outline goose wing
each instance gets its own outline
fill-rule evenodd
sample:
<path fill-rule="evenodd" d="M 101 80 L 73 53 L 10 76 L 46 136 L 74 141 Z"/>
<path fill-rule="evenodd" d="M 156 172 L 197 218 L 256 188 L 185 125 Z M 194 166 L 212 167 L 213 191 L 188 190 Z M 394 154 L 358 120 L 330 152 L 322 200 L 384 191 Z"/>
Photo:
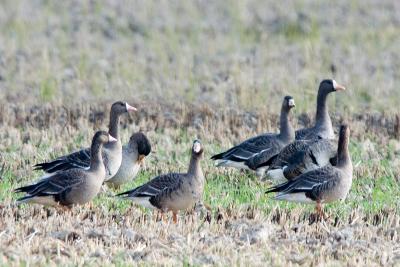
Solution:
<path fill-rule="evenodd" d="M 157 195 L 164 190 L 174 187 L 178 184 L 183 177 L 183 174 L 177 173 L 170 173 L 168 174 L 160 175 L 151 180 L 147 183 L 140 186 L 132 190 L 127 191 L 119 194 L 116 196 L 121 196 L 129 198 L 148 197 L 152 197 Z"/>
<path fill-rule="evenodd" d="M 261 135 L 247 140 L 236 146 L 224 152 L 213 156 L 211 159 L 216 160 L 228 160 L 232 161 L 241 162 L 245 161 L 259 153 L 264 150 L 269 148 L 278 142 L 277 135 L 273 134 L 264 134 L 266 135 Z"/>
<path fill-rule="evenodd" d="M 41 180 L 35 184 L 22 187 L 15 189 L 16 194 L 17 193 L 23 192 L 32 197 L 34 196 L 38 196 L 57 195 L 69 190 L 73 187 L 79 186 L 83 181 L 83 174 L 77 170 L 71 170 L 73 171 L 57 173 L 51 176 Z"/>
<path fill-rule="evenodd" d="M 48 173 L 53 173 L 70 169 L 77 168 L 88 168 L 90 164 L 90 149 L 86 148 L 64 156 L 55 159 L 55 160 L 47 162 L 36 164 L 34 167 L 35 170 L 42 170 Z"/>
<path fill-rule="evenodd" d="M 325 167 L 308 172 L 301 175 L 294 179 L 282 184 L 272 187 L 267 190 L 267 193 L 276 192 L 278 193 L 275 198 L 282 199 L 286 195 L 298 193 L 304 193 L 309 198 L 313 200 L 317 200 L 321 197 L 324 192 L 331 190 L 339 183 L 340 179 L 340 172 L 333 167 L 329 166 L 325 166 Z"/>

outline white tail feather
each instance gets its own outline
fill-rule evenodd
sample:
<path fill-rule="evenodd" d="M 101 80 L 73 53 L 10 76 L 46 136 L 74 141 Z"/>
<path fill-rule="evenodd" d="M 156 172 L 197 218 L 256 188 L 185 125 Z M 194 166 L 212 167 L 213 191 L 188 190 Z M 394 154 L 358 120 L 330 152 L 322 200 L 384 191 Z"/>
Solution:
<path fill-rule="evenodd" d="M 305 193 L 294 193 L 290 194 L 290 193 L 288 194 L 280 194 L 276 195 L 274 199 L 279 200 L 283 200 L 292 202 L 307 203 L 314 203 L 314 201 L 309 198 L 306 197 Z"/>
<path fill-rule="evenodd" d="M 248 169 L 249 171 L 249 167 L 242 162 L 238 162 L 227 160 L 217 160 L 216 162 L 216 166 L 219 167 L 231 167 L 239 169 Z"/>

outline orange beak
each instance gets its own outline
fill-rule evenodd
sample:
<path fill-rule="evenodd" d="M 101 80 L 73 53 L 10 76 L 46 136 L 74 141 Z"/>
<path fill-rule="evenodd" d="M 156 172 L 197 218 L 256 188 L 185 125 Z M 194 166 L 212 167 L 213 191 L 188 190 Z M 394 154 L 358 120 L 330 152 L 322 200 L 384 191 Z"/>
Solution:
<path fill-rule="evenodd" d="M 138 160 L 139 163 L 142 167 L 144 164 L 145 160 L 145 156 L 143 155 L 139 155 Z"/>
<path fill-rule="evenodd" d="M 133 111 L 137 111 L 137 109 L 135 107 L 131 106 L 127 103 L 126 104 L 126 109 L 128 112 Z"/>
<path fill-rule="evenodd" d="M 334 83 L 334 89 L 337 91 L 343 91 L 347 89 L 344 87 L 344 86 L 337 83 Z"/>

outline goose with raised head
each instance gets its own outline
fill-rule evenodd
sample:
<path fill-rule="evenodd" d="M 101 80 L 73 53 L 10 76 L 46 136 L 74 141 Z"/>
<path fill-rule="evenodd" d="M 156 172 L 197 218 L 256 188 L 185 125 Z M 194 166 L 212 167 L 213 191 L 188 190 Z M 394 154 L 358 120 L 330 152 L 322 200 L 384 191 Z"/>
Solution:
<path fill-rule="evenodd" d="M 170 173 L 161 175 L 154 178 L 148 182 L 132 190 L 118 194 L 118 195 L 131 200 L 145 207 L 160 210 L 162 213 L 172 211 L 173 215 L 173 221 L 177 223 L 177 213 L 181 210 L 187 210 L 193 207 L 198 202 L 202 200 L 205 180 L 200 163 L 203 153 L 203 149 L 200 141 L 195 139 L 191 151 L 191 157 L 187 173 Z"/>
<path fill-rule="evenodd" d="M 145 134 L 139 132 L 133 134 L 130 138 L 129 143 L 122 148 L 122 162 L 120 167 L 117 173 L 110 179 L 106 183 L 112 187 L 117 188 L 126 183 L 134 180 L 139 172 L 140 168 L 144 161 L 146 156 L 150 155 L 151 149 L 151 145 L 148 139 Z"/>
<path fill-rule="evenodd" d="M 57 172 L 45 178 L 34 184 L 15 189 L 15 193 L 26 193 L 26 196 L 18 199 L 18 203 L 34 203 L 44 205 L 70 207 L 76 204 L 84 204 L 92 200 L 99 192 L 106 176 L 106 171 L 101 152 L 103 145 L 117 142 L 117 140 L 106 132 L 100 131 L 94 135 L 91 146 L 91 155 L 89 169 L 74 168 Z"/>
<path fill-rule="evenodd" d="M 341 125 L 337 151 L 337 159 L 336 166 L 327 166 L 304 173 L 294 179 L 287 182 L 268 189 L 266 193 L 276 192 L 277 194 L 274 199 L 279 200 L 283 200 L 295 202 L 310 203 L 315 203 L 318 216 L 324 216 L 322 208 L 322 204 L 332 202 L 338 200 L 344 200 L 348 194 L 352 184 L 353 168 L 351 158 L 348 147 L 349 146 L 350 128 L 346 125 Z"/>
<path fill-rule="evenodd" d="M 345 87 L 339 84 L 335 80 L 329 79 L 322 81 L 319 86 L 318 94 L 317 98 L 317 102 L 316 121 L 314 126 L 310 128 L 306 128 L 302 129 L 296 131 L 296 140 L 315 139 L 321 138 L 322 139 L 334 139 L 335 137 L 330 116 L 329 114 L 327 102 L 327 97 L 330 93 L 338 91 L 342 91 L 346 89 Z"/>
<path fill-rule="evenodd" d="M 211 159 L 215 160 L 217 166 L 233 167 L 237 168 L 254 170 L 259 172 L 261 169 L 265 169 L 271 162 L 271 159 L 278 154 L 283 147 L 293 141 L 295 137 L 294 130 L 290 122 L 290 111 L 295 105 L 294 99 L 290 96 L 286 96 L 283 100 L 280 117 L 280 134 L 275 134 L 269 133 L 260 135 L 249 139 L 230 149 L 225 152 L 212 156 Z"/>
<path fill-rule="evenodd" d="M 122 159 L 122 146 L 119 133 L 119 124 L 121 115 L 130 111 L 135 111 L 138 110 L 125 102 L 119 101 L 113 104 L 110 111 L 109 134 L 118 140 L 115 142 L 105 144 L 102 150 L 102 154 L 106 170 L 106 181 L 113 177 L 119 169 Z M 64 156 L 59 157 L 54 160 L 49 162 L 41 163 L 35 165 L 35 170 L 42 170 L 49 174 L 74 168 L 88 168 L 90 164 L 91 152 L 90 148 L 86 148 Z"/>

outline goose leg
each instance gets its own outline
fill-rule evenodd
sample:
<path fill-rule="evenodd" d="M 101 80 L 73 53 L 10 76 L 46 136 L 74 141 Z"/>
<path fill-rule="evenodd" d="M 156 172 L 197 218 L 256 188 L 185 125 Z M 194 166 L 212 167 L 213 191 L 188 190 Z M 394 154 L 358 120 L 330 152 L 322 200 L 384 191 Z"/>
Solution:
<path fill-rule="evenodd" d="M 88 210 L 92 210 L 93 208 L 93 204 L 94 203 L 90 202 L 86 204 Z"/>
<path fill-rule="evenodd" d="M 159 221 L 164 221 L 165 222 L 164 214 L 163 211 L 157 211 L 156 221 L 158 222 Z"/>
<path fill-rule="evenodd" d="M 177 222 L 177 214 L 174 210 L 172 213 L 173 213 L 173 221 L 175 225 Z"/>
<path fill-rule="evenodd" d="M 65 213 L 70 213 L 72 212 L 72 208 L 68 206 L 60 205 L 56 207 L 58 208 L 57 209 L 62 212 L 64 213 L 67 212 Z"/>
<path fill-rule="evenodd" d="M 316 206 L 316 211 L 317 217 L 318 217 L 322 219 L 327 220 L 328 218 L 325 214 L 322 208 L 322 205 L 320 201 L 317 201 Z"/>

